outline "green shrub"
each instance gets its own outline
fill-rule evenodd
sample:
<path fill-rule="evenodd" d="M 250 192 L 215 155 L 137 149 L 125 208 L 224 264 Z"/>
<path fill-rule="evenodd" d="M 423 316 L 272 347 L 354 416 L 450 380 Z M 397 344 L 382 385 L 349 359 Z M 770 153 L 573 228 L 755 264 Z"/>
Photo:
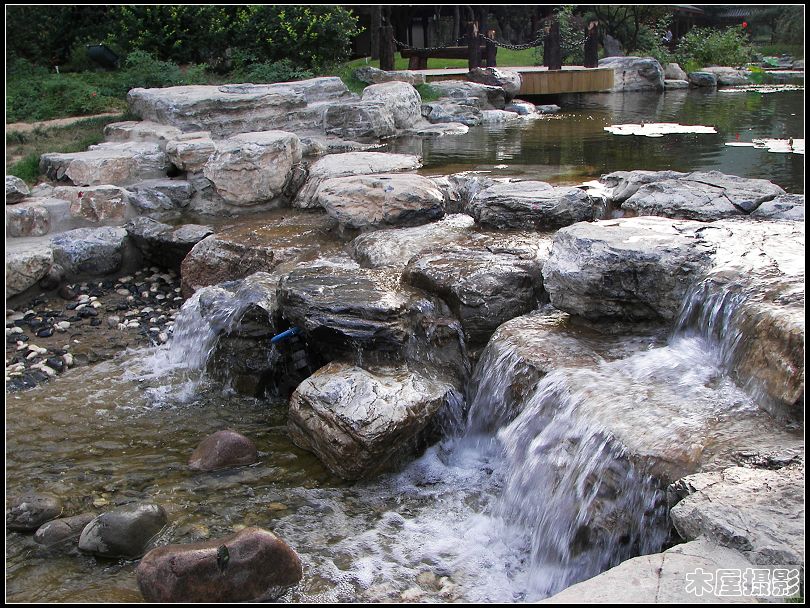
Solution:
<path fill-rule="evenodd" d="M 307 79 L 315 76 L 311 71 L 297 66 L 290 60 L 285 59 L 277 62 L 258 63 L 251 65 L 246 65 L 234 73 L 234 79 L 254 83 L 265 83 L 286 82 Z"/>
<path fill-rule="evenodd" d="M 421 84 L 415 86 L 416 90 L 418 91 L 423 102 L 425 103 L 435 101 L 441 97 L 441 92 L 437 89 L 429 84 Z"/>
<path fill-rule="evenodd" d="M 690 63 L 694 65 L 699 64 L 699 68 L 713 65 L 728 66 L 742 66 L 751 60 L 753 56 L 753 48 L 747 37 L 740 28 L 733 27 L 722 30 L 716 30 L 708 28 L 694 28 L 681 38 L 674 53 L 677 60 L 682 66 Z"/>

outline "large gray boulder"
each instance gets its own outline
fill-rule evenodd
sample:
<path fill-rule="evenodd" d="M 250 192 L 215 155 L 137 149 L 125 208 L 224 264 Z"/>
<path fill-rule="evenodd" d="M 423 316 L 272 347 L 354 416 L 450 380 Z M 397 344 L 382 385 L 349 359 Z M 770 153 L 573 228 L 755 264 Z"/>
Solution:
<path fill-rule="evenodd" d="M 388 226 L 413 226 L 427 223 L 440 218 L 444 215 L 444 195 L 429 178 L 413 174 L 378 174 L 334 178 L 323 181 L 314 199 L 339 225 L 341 230 L 362 231 Z"/>
<path fill-rule="evenodd" d="M 608 196 L 614 202 L 620 203 L 628 199 L 640 189 L 644 185 L 660 181 L 671 179 L 678 179 L 686 175 L 686 173 L 668 170 L 660 171 L 651 171 L 635 170 L 633 171 L 617 171 L 602 176 L 599 181 L 609 192 Z"/>
<path fill-rule="evenodd" d="M 110 142 L 143 142 L 158 143 L 164 151 L 169 141 L 181 136 L 181 130 L 176 127 L 149 121 L 127 121 L 107 124 L 104 128 L 105 139 Z"/>
<path fill-rule="evenodd" d="M 716 75 L 712 73 L 704 71 L 696 71 L 688 73 L 687 78 L 691 86 L 702 88 L 716 88 L 718 84 L 718 80 Z"/>
<path fill-rule="evenodd" d="M 367 369 L 342 363 L 330 363 L 305 380 L 291 396 L 287 429 L 292 439 L 298 446 L 315 453 L 331 472 L 342 478 L 352 480 L 370 476 L 391 464 L 391 460 L 408 449 L 413 450 L 415 443 L 434 417 L 452 396 L 454 390 L 450 385 L 429 379 L 406 369 L 394 368 Z"/>
<path fill-rule="evenodd" d="M 256 272 L 268 272 L 281 264 L 311 259 L 328 254 L 339 247 L 338 239 L 330 237 L 330 219 L 323 214 L 293 214 L 274 218 L 248 221 L 209 236 L 198 242 L 183 260 L 181 267 L 181 292 L 187 297 L 201 287 L 243 278 Z"/>
<path fill-rule="evenodd" d="M 543 270 L 544 284 L 553 305 L 558 308 L 588 318 L 611 317 L 622 319 L 673 319 L 677 314 L 692 282 L 700 272 L 710 267 L 714 248 L 699 237 L 700 223 L 646 217 L 575 224 L 556 232 L 550 257 Z"/>
<path fill-rule="evenodd" d="M 456 103 L 466 103 L 470 105 L 475 105 L 481 109 L 503 109 L 506 104 L 506 91 L 501 87 L 460 80 L 446 80 L 430 83 L 431 88 L 435 90 L 441 98 L 447 98 L 446 101 L 452 101 Z"/>
<path fill-rule="evenodd" d="M 30 195 L 30 190 L 23 180 L 17 177 L 6 175 L 5 180 L 5 204 L 9 205 L 21 202 L 26 197 Z"/>
<path fill-rule="evenodd" d="M 216 151 L 216 145 L 208 132 L 194 132 L 181 135 L 167 142 L 166 147 L 167 158 L 172 164 L 182 171 L 195 172 L 201 172 L 210 158 Z"/>
<path fill-rule="evenodd" d="M 266 131 L 243 133 L 217 143 L 215 152 L 206 162 L 203 173 L 213 184 L 218 194 L 229 204 L 241 207 L 247 207 L 277 201 L 282 196 L 285 187 L 291 179 L 294 166 L 300 162 L 302 156 L 300 142 L 295 134 L 282 131 Z"/>
<path fill-rule="evenodd" d="M 26 239 L 24 243 L 7 244 L 5 260 L 5 277 L 6 293 L 11 296 L 21 293 L 33 286 L 41 279 L 47 275 L 54 262 L 54 254 L 49 242 L 38 239 L 30 240 Z"/>
<path fill-rule="evenodd" d="M 411 129 L 421 121 L 421 97 L 414 87 L 404 82 L 388 82 L 369 86 L 362 91 L 361 101 L 382 102 L 392 114 L 395 126 L 399 129 Z"/>
<path fill-rule="evenodd" d="M 505 100 L 508 102 L 515 98 L 520 92 L 522 80 L 519 72 L 515 71 L 489 67 L 479 67 L 469 71 L 466 77 L 469 81 L 502 88 L 505 93 Z"/>
<path fill-rule="evenodd" d="M 752 564 L 782 566 L 804 564 L 804 487 L 805 483 L 803 465 L 792 465 L 778 470 L 756 469 L 735 467 L 715 472 L 690 475 L 673 484 L 672 493 L 680 500 L 670 511 L 673 525 L 684 540 L 705 538 L 717 544 L 741 552 Z"/>
<path fill-rule="evenodd" d="M 350 140 L 364 140 L 385 138 L 396 134 L 396 123 L 392 112 L 385 102 L 377 101 L 358 101 L 332 105 L 330 105 L 323 114 L 322 130 L 327 134 Z"/>
<path fill-rule="evenodd" d="M 42 236 L 49 233 L 51 229 L 51 215 L 47 206 L 41 204 L 41 199 L 31 198 L 25 202 L 6 207 L 6 235 L 12 237 Z"/>
<path fill-rule="evenodd" d="M 158 213 L 182 209 L 189 206 L 195 191 L 190 181 L 179 179 L 153 179 L 136 183 L 128 188 L 131 193 L 130 204 L 144 214 Z"/>
<path fill-rule="evenodd" d="M 302 563 L 294 550 L 275 534 L 260 528 L 249 527 L 227 537 L 183 545 L 174 544 L 153 549 L 139 561 L 136 573 L 139 588 L 146 601 L 155 603 L 174 602 L 202 603 L 217 602 L 273 601 L 301 580 L 303 574 Z"/>
<path fill-rule="evenodd" d="M 677 80 L 682 81 L 687 79 L 687 73 L 682 69 L 678 63 L 671 62 L 666 64 L 664 68 L 664 73 L 665 79 L 670 80 Z"/>
<path fill-rule="evenodd" d="M 404 268 L 413 256 L 432 247 L 461 241 L 467 239 L 474 225 L 474 220 L 466 214 L 455 214 L 446 216 L 439 221 L 414 227 L 379 230 L 363 234 L 354 239 L 350 244 L 352 255 L 361 265 L 372 268 L 387 267 L 399 267 Z"/>
<path fill-rule="evenodd" d="M 51 242 L 54 262 L 62 266 L 68 274 L 78 275 L 105 275 L 117 271 L 122 265 L 125 247 L 128 237 L 127 231 L 121 227 L 104 227 L 100 228 L 81 228 L 61 233 L 51 237 Z"/>
<path fill-rule="evenodd" d="M 133 195 L 129 189 L 110 185 L 101 185 L 88 187 L 66 186 L 58 186 L 53 189 L 53 196 L 69 202 L 70 216 L 94 224 L 103 224 L 108 223 L 119 224 L 135 214 L 135 210 L 131 207 Z"/>
<path fill-rule="evenodd" d="M 368 175 L 382 173 L 392 173 L 402 171 L 412 171 L 422 166 L 419 157 L 412 155 L 375 152 L 347 152 L 349 153 L 330 154 L 314 162 L 309 166 L 307 181 L 298 193 L 293 202 L 293 207 L 304 208 L 310 208 L 317 207 L 317 191 L 321 184 L 326 180 L 337 177 L 344 177 L 352 175 Z"/>
<path fill-rule="evenodd" d="M 702 68 L 701 72 L 714 74 L 717 80 L 717 86 L 744 86 L 752 83 L 747 76 L 751 73 L 747 70 L 728 67 L 711 66 Z"/>
<path fill-rule="evenodd" d="M 128 93 L 127 99 L 131 112 L 146 120 L 177 127 L 184 132 L 209 131 L 216 139 L 240 133 L 273 130 L 321 130 L 324 111 L 328 106 L 357 98 L 338 77 L 323 77 L 301 81 L 271 84 L 240 84 L 204 86 L 183 86 L 151 89 L 135 88 Z"/>
<path fill-rule="evenodd" d="M 408 263 L 402 276 L 405 282 L 442 298 L 461 322 L 468 344 L 481 345 L 487 341 L 494 330 L 504 322 L 533 310 L 546 297 L 542 285 L 542 267 L 550 249 L 551 237 L 522 235 L 498 246 L 497 241 L 465 244 L 446 245 L 418 253 Z"/>
<path fill-rule="evenodd" d="M 368 84 L 377 84 L 394 81 L 399 82 L 404 82 L 413 86 L 425 84 L 425 78 L 423 74 L 416 72 L 404 70 L 402 71 L 384 71 L 371 66 L 364 66 L 355 70 L 354 74 L 357 79 Z"/>
<path fill-rule="evenodd" d="M 593 219 L 594 202 L 586 192 L 577 188 L 552 186 L 548 183 L 536 181 L 497 183 L 477 193 L 466 207 L 465 211 L 474 217 L 479 224 L 502 229 L 524 229 L 551 230 L 579 222 Z"/>
<path fill-rule="evenodd" d="M 457 101 L 443 101 L 431 102 L 422 104 L 422 116 L 431 123 L 435 124 L 448 123 L 461 124 L 467 126 L 475 126 L 481 124 L 483 119 L 483 114 L 476 102 L 472 103 L 465 100 Z"/>
<path fill-rule="evenodd" d="M 95 518 L 83 529 L 79 541 L 79 550 L 107 558 L 127 558 L 131 559 L 141 557 L 146 551 L 150 544 L 168 522 L 166 513 L 162 506 L 154 503 L 137 503 L 114 509 Z"/>
<path fill-rule="evenodd" d="M 664 71 L 658 61 L 650 57 L 617 57 L 613 56 L 600 59 L 598 64 L 600 68 L 612 68 L 614 72 L 614 84 L 612 92 L 656 91 L 660 92 L 664 90 Z"/>
<path fill-rule="evenodd" d="M 108 185 L 125 186 L 144 179 L 167 177 L 168 159 L 159 144 L 147 142 L 123 142 L 121 143 L 105 143 L 92 146 L 86 151 L 73 153 L 51 153 L 42 155 L 39 167 L 42 174 L 55 181 L 66 181 L 77 186 L 91 186 Z"/>

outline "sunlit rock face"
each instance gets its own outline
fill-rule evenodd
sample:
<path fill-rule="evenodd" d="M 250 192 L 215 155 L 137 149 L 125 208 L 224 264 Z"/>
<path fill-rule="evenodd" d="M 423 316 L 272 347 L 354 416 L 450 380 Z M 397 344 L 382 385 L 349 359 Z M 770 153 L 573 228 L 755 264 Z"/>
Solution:
<path fill-rule="evenodd" d="M 664 70 L 655 58 L 627 57 L 608 57 L 599 60 L 599 68 L 612 68 L 614 72 L 614 81 L 613 92 L 649 91 L 664 91 Z"/>

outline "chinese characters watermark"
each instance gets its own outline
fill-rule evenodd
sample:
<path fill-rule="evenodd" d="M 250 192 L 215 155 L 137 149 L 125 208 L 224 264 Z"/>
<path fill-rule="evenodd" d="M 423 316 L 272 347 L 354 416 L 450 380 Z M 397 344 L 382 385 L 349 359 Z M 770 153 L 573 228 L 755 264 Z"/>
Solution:
<path fill-rule="evenodd" d="M 800 567 L 771 567 L 770 568 L 722 569 L 710 571 L 699 568 L 685 575 L 686 582 L 685 589 L 687 593 L 700 597 L 711 595 L 722 597 L 773 597 L 784 598 L 796 596 L 800 591 Z"/>

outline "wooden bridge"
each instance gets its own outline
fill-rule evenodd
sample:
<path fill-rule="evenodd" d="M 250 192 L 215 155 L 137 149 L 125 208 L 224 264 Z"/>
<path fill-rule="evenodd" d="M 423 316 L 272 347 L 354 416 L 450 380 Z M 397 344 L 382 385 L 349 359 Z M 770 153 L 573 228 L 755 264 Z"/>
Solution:
<path fill-rule="evenodd" d="M 614 70 L 610 68 L 588 68 L 577 66 L 564 66 L 558 70 L 551 70 L 544 66 L 529 66 L 525 67 L 506 67 L 501 69 L 520 72 L 521 78 L 521 84 L 520 95 L 549 95 L 565 93 L 579 93 L 608 91 L 614 86 Z M 423 74 L 427 82 L 447 80 L 463 80 L 468 72 L 464 67 L 455 69 L 438 69 L 416 70 L 416 72 Z"/>

